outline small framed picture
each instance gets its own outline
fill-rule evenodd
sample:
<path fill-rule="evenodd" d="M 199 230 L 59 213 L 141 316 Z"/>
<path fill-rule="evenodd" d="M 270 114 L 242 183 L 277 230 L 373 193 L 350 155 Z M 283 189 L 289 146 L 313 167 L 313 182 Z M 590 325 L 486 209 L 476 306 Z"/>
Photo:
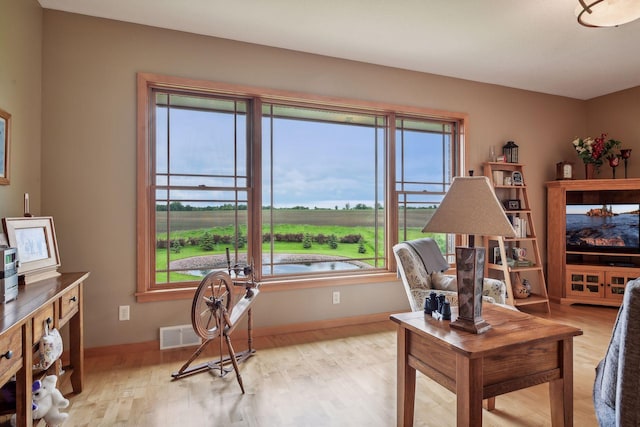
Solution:
<path fill-rule="evenodd" d="M 521 208 L 521 203 L 519 199 L 508 199 L 510 200 L 506 200 L 503 202 L 506 210 L 510 211 L 513 210 L 520 210 Z"/>
<path fill-rule="evenodd" d="M 514 171 L 512 174 L 512 185 L 520 185 L 520 186 L 524 185 L 524 183 L 522 174 L 518 171 Z"/>
<path fill-rule="evenodd" d="M 10 246 L 16 247 L 19 261 L 18 274 L 23 275 L 26 284 L 51 277 L 59 276 L 57 269 L 60 265 L 60 261 L 54 226 L 53 217 L 20 217 L 18 218 L 3 218 L 3 226 Z"/>

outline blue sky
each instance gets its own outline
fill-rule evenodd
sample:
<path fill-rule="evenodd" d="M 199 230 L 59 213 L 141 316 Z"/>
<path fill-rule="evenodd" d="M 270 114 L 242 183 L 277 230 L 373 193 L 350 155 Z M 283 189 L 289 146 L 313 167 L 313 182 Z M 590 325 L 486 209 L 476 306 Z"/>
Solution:
<path fill-rule="evenodd" d="M 268 183 L 270 185 L 270 136 L 273 135 L 274 168 L 273 172 L 274 206 L 279 207 L 306 206 L 310 208 L 343 208 L 348 203 L 352 207 L 359 203 L 374 206 L 376 173 L 375 140 L 375 128 L 368 126 L 357 126 L 332 123 L 285 119 L 273 119 L 274 127 L 270 130 L 269 119 L 263 120 L 263 205 L 269 205 Z M 215 114 L 194 110 L 171 109 L 171 133 L 172 149 L 170 153 L 171 173 L 234 175 L 234 165 L 238 174 L 246 174 L 245 149 L 243 142 L 234 145 L 234 140 L 244 141 L 246 137 L 244 116 L 236 116 L 235 127 L 232 114 Z M 405 132 L 405 179 L 413 181 L 442 181 L 441 135 Z M 166 115 L 158 114 L 157 119 L 158 172 L 167 172 L 166 143 Z M 378 202 L 384 204 L 384 173 L 383 132 L 378 129 Z M 230 179 L 183 178 L 184 185 L 233 185 Z M 199 205 L 200 203 L 185 201 L 185 204 Z M 181 197 L 190 198 L 184 191 Z"/>
<path fill-rule="evenodd" d="M 592 209 L 600 209 L 604 205 L 571 205 L 567 204 L 566 209 L 566 214 L 584 214 Z M 634 211 L 639 209 L 640 204 L 614 204 L 612 205 L 608 204 L 607 207 L 612 209 L 614 213 L 626 213 Z"/>

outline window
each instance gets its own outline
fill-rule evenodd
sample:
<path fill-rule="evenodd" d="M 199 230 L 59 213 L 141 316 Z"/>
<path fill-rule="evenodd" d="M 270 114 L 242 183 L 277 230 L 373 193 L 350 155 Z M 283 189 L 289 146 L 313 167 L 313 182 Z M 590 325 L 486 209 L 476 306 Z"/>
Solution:
<path fill-rule="evenodd" d="M 226 250 L 231 249 L 230 259 L 246 263 L 248 185 L 247 101 L 200 95 L 187 95 L 153 88 L 154 112 L 154 172 L 152 178 L 155 197 L 155 283 L 160 286 L 187 283 L 202 279 L 210 269 L 222 269 L 227 267 Z"/>
<path fill-rule="evenodd" d="M 385 212 L 384 208 L 386 117 L 371 114 L 264 103 L 262 117 L 262 216 L 263 244 L 262 248 L 263 276 L 271 276 L 325 272 L 366 270 L 385 267 Z"/>
<path fill-rule="evenodd" d="M 454 122 L 406 118 L 396 118 L 396 189 L 398 200 L 398 211 L 399 241 L 408 240 L 424 237 L 421 230 L 450 187 L 458 156 L 458 146 L 455 142 L 458 138 L 458 125 Z M 455 259 L 455 235 L 438 234 L 433 236 L 437 241 L 442 252 L 451 264 Z"/>
<path fill-rule="evenodd" d="M 138 114 L 139 125 L 138 148 L 138 297 L 140 301 L 189 296 L 202 277 L 211 270 L 226 270 L 231 263 L 253 263 L 259 280 L 269 283 L 333 276 L 369 277 L 378 273 L 388 273 L 393 263 L 389 248 L 398 241 L 425 236 L 420 232 L 432 210 L 439 204 L 460 167 L 462 117 L 439 115 L 408 108 L 383 108 L 349 100 L 348 107 L 329 102 L 285 96 L 253 88 L 241 88 L 218 84 L 140 74 Z M 436 236 L 444 253 L 453 254 L 453 236 Z"/>

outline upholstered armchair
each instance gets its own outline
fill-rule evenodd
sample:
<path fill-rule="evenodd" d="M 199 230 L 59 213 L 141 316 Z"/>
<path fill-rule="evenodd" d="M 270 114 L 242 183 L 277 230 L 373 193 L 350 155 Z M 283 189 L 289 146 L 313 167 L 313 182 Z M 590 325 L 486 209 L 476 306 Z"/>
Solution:
<path fill-rule="evenodd" d="M 399 243 L 392 248 L 397 263 L 398 271 L 408 297 L 412 311 L 420 311 L 424 309 L 424 301 L 431 291 L 445 294 L 453 306 L 458 306 L 457 289 L 457 280 L 455 275 L 447 275 L 437 271 L 428 272 L 425 263 L 415 248 L 415 243 L 425 239 L 418 239 L 413 241 Z M 506 284 L 500 280 L 484 278 L 483 302 L 506 304 Z M 438 251 L 441 258 L 442 254 Z"/>
<path fill-rule="evenodd" d="M 619 310 L 608 349 L 604 358 L 597 366 L 593 394 L 596 416 L 600 426 L 616 426 L 623 427 L 640 426 L 640 278 L 627 283 L 624 294 L 623 303 Z"/>

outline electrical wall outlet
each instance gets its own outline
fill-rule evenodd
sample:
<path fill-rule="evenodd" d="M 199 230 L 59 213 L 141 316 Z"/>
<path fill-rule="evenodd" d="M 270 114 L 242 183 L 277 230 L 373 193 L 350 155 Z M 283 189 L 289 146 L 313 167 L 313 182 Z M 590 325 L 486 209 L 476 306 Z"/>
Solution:
<path fill-rule="evenodd" d="M 126 305 L 127 306 L 119 306 L 119 320 L 121 321 L 125 321 L 130 319 L 130 306 Z"/>
<path fill-rule="evenodd" d="M 333 304 L 340 304 L 340 292 L 338 291 L 334 291 L 333 294 Z"/>

